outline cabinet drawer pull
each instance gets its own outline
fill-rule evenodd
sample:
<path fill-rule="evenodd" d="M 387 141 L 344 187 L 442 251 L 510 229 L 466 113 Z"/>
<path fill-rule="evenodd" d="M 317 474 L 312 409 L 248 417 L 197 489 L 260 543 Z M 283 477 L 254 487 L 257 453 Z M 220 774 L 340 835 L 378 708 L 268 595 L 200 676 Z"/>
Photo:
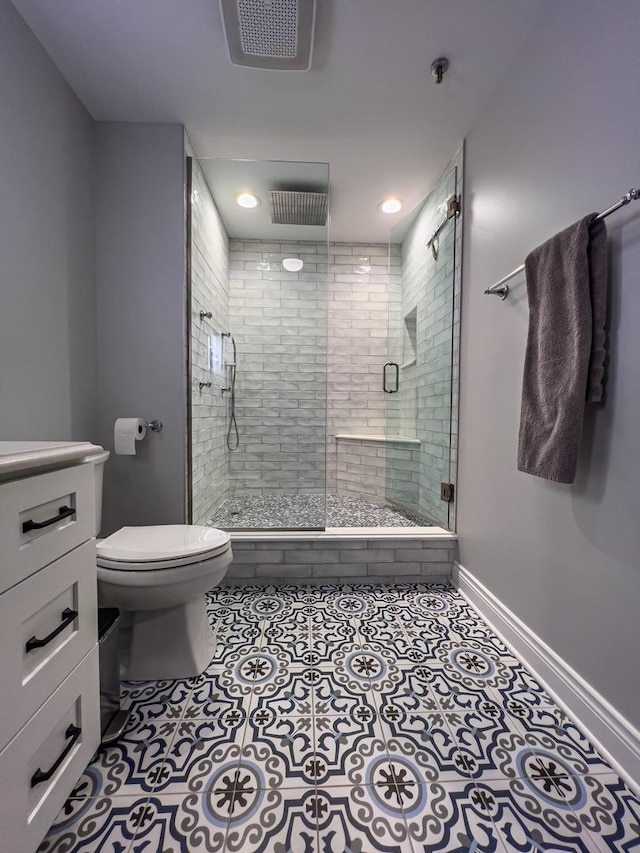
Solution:
<path fill-rule="evenodd" d="M 75 514 L 76 510 L 65 505 L 60 507 L 57 515 L 42 522 L 35 522 L 31 519 L 30 519 L 22 523 L 22 532 L 27 533 L 33 530 L 39 530 L 50 526 Z"/>
<path fill-rule="evenodd" d="M 66 607 L 61 614 L 62 622 L 52 632 L 40 640 L 34 636 L 27 641 L 25 647 L 27 652 L 46 646 L 68 626 L 77 618 L 79 612 Z"/>
<path fill-rule="evenodd" d="M 39 783 L 49 780 L 55 773 L 73 748 L 80 736 L 81 732 L 81 728 L 71 724 L 67 729 L 65 733 L 65 738 L 70 739 L 60 755 L 47 771 L 43 771 L 40 769 L 36 770 L 30 781 L 31 787 L 35 787 Z"/>

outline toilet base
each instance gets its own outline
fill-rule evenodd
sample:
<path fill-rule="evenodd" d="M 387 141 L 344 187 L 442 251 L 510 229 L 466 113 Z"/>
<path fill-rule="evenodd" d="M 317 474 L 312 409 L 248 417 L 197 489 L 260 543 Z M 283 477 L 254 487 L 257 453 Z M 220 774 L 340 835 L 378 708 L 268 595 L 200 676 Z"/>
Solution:
<path fill-rule="evenodd" d="M 201 674 L 213 658 L 216 647 L 215 638 L 208 621 L 205 595 L 174 607 L 164 609 L 134 611 L 130 613 L 130 636 L 127 643 L 128 647 L 122 667 L 122 675 L 126 680 L 139 681 L 189 678 Z"/>

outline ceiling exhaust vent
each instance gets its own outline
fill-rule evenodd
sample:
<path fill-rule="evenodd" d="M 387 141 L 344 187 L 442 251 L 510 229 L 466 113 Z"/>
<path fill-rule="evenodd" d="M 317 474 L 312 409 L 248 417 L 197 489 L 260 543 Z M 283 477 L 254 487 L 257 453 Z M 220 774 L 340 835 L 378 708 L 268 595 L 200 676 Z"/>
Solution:
<path fill-rule="evenodd" d="M 273 224 L 322 226 L 326 225 L 328 206 L 328 194 L 318 192 L 282 191 L 270 191 L 271 220 Z"/>
<path fill-rule="evenodd" d="M 238 65 L 267 69 L 294 70 L 308 70 L 311 63 L 315 18 L 316 0 L 220 0 L 223 21 L 231 62 Z"/>

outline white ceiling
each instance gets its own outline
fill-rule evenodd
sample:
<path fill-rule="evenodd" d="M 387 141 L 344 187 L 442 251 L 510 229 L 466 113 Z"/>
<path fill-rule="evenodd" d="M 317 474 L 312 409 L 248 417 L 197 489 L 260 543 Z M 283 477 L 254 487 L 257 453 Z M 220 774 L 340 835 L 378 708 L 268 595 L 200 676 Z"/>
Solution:
<path fill-rule="evenodd" d="M 384 217 L 375 207 L 387 195 L 400 195 L 408 211 L 426 194 L 457 149 L 499 80 L 504 77 L 549 0 L 319 0 L 313 66 L 308 72 L 263 71 L 230 64 L 217 0 L 12 0 L 93 117 L 102 120 L 184 123 L 198 156 L 324 162 L 330 163 L 332 240 L 384 241 L 398 216 Z M 441 86 L 436 86 L 429 71 L 432 60 L 443 54 L 450 59 L 451 67 Z"/>

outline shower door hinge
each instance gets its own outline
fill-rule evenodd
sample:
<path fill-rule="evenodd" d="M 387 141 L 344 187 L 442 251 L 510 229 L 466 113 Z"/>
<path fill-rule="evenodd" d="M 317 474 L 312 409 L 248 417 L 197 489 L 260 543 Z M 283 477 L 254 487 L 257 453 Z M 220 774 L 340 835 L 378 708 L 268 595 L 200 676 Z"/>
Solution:
<path fill-rule="evenodd" d="M 447 205 L 446 216 L 447 220 L 455 217 L 459 215 L 461 211 L 461 196 L 451 196 L 447 201 Z"/>
<path fill-rule="evenodd" d="M 454 501 L 455 489 L 454 484 L 450 483 L 441 483 L 441 500 L 449 503 Z"/>

